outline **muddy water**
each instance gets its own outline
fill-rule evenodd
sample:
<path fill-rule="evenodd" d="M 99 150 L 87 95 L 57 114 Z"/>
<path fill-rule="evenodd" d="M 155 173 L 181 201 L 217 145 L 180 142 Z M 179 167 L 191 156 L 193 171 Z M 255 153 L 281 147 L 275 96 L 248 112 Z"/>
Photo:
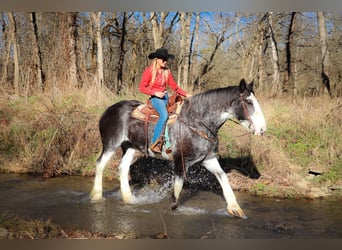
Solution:
<path fill-rule="evenodd" d="M 133 190 L 136 197 L 135 204 L 127 205 L 122 204 L 117 181 L 105 182 L 104 187 L 106 200 L 101 203 L 91 203 L 87 195 L 91 189 L 93 178 L 79 177 L 63 177 L 50 179 L 43 181 L 36 177 L 21 175 L 0 174 L 0 214 L 10 212 L 25 218 L 39 219 L 48 219 L 66 229 L 80 229 L 115 234 L 128 234 L 140 237 L 155 235 L 160 232 L 166 232 L 171 239 L 195 239 L 204 238 L 227 239 L 242 239 L 251 238 L 255 239 L 268 238 L 342 238 L 342 216 L 341 201 L 334 201 L 329 199 L 308 201 L 304 200 L 280 200 L 268 198 L 255 197 L 241 193 L 236 194 L 241 206 L 249 217 L 245 220 L 228 217 L 224 209 L 225 203 L 220 193 L 209 191 L 194 192 L 186 188 L 182 191 L 180 208 L 175 212 L 169 210 L 169 201 L 171 183 L 166 183 L 162 186 L 156 185 L 143 186 Z"/>

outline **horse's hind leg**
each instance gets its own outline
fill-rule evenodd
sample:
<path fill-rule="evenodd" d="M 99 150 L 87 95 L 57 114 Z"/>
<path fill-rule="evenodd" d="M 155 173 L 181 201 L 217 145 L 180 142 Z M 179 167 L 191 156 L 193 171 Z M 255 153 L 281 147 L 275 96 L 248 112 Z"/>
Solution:
<path fill-rule="evenodd" d="M 128 150 L 124 150 L 122 159 L 119 166 L 120 184 L 120 188 L 122 199 L 125 203 L 129 203 L 132 202 L 132 193 L 129 184 L 129 179 L 128 179 L 130 167 L 132 163 L 134 157 L 135 149 L 131 148 L 126 149 Z"/>
<path fill-rule="evenodd" d="M 226 174 L 222 169 L 217 159 L 218 158 L 211 158 L 213 159 L 206 160 L 202 162 L 202 165 L 209 171 L 215 175 L 219 182 L 223 190 L 223 194 L 225 199 L 227 203 L 227 210 L 229 214 L 239 217 L 243 218 L 247 218 L 236 200 L 235 194 L 234 193 L 229 183 L 229 182 L 228 178 Z"/>
<path fill-rule="evenodd" d="M 92 201 L 98 201 L 103 199 L 102 192 L 102 186 L 103 172 L 107 163 L 111 158 L 114 153 L 114 151 L 103 151 L 99 158 L 97 159 L 96 164 L 96 169 L 94 182 L 92 190 L 90 194 L 90 197 Z"/>

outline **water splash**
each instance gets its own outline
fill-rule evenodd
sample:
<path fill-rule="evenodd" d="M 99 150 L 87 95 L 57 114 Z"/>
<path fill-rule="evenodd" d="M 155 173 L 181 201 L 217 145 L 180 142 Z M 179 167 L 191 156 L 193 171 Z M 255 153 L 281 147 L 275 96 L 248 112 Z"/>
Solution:
<path fill-rule="evenodd" d="M 163 184 L 164 185 L 149 186 L 145 186 L 142 188 L 137 190 L 133 190 L 133 200 L 130 202 L 133 204 L 145 204 L 158 203 L 162 200 L 168 196 L 172 186 L 172 180 L 169 180 L 169 181 Z"/>

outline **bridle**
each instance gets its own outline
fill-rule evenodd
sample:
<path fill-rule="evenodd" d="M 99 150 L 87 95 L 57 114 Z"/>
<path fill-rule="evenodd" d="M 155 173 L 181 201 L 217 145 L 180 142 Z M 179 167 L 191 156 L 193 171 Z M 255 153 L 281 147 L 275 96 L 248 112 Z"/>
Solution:
<path fill-rule="evenodd" d="M 253 124 L 251 117 L 248 111 L 247 105 L 246 105 L 244 96 L 245 96 L 244 94 L 240 94 L 240 97 L 239 98 L 241 102 L 243 109 L 243 111 L 245 115 L 246 116 L 248 121 L 249 121 L 250 125 Z M 238 138 L 236 137 L 241 137 L 249 134 L 251 132 L 247 131 L 249 132 L 246 132 L 242 134 L 234 136 L 232 137 Z M 234 119 L 232 119 L 230 118 L 229 120 L 239 125 L 240 125 L 240 122 L 239 122 Z"/>
<path fill-rule="evenodd" d="M 249 121 L 251 125 L 253 124 L 250 114 L 249 114 L 247 106 L 245 102 L 244 94 L 241 94 L 240 96 L 241 104 L 242 102 L 243 111 L 246 116 L 248 121 Z"/>

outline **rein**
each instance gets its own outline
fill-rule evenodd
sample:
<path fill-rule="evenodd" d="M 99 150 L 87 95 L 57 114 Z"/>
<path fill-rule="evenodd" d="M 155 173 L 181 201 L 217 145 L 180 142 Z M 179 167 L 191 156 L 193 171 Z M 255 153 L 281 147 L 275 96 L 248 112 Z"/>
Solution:
<path fill-rule="evenodd" d="M 201 125 L 202 125 L 215 137 L 211 138 L 203 131 L 193 127 L 185 121 L 180 117 L 177 118 L 177 119 L 186 125 L 192 132 L 196 133 L 203 138 L 211 142 L 212 143 L 216 143 L 217 141 L 216 137 L 217 137 L 216 133 L 215 133 L 201 120 L 197 118 L 194 118 L 199 121 Z M 180 149 L 182 164 L 184 176 L 185 179 L 188 180 L 186 175 L 186 171 L 185 167 L 183 151 L 182 145 L 180 143 Z M 181 131 L 180 122 L 179 125 L 179 134 Z M 178 136 L 181 138 L 181 135 Z M 209 155 L 209 152 L 208 153 Z"/>
<path fill-rule="evenodd" d="M 179 117 L 176 119 L 178 119 L 183 123 L 192 131 L 196 133 L 203 138 L 213 143 L 217 142 L 216 136 L 218 135 L 212 131 L 203 121 L 197 118 L 195 118 L 196 120 L 200 122 L 200 124 L 204 126 L 213 136 L 213 138 L 211 138 L 203 131 L 193 127 L 185 121 Z"/>

